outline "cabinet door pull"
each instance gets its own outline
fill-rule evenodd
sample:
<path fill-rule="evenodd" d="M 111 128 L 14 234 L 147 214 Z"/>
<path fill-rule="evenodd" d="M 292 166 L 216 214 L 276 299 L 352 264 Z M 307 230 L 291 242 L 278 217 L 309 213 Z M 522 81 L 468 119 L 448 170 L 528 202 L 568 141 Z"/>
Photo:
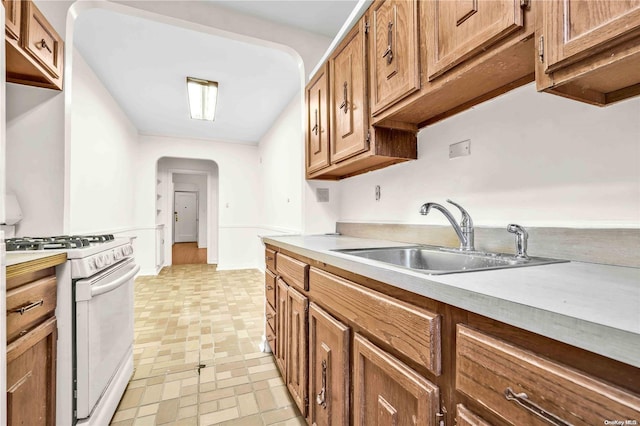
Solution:
<path fill-rule="evenodd" d="M 269 320 L 275 317 L 271 314 L 266 314 L 266 319 Z"/>
<path fill-rule="evenodd" d="M 26 312 L 36 308 L 43 305 L 44 304 L 44 300 L 42 298 L 40 301 L 34 302 L 29 303 L 19 308 L 9 311 L 13 313 L 18 313 L 21 315 L 25 314 Z"/>
<path fill-rule="evenodd" d="M 318 111 L 319 110 L 315 109 L 315 124 L 311 130 L 313 131 L 315 135 L 318 135 Z"/>
<path fill-rule="evenodd" d="M 531 401 L 526 393 L 516 393 L 509 387 L 504 390 L 505 398 L 509 401 L 513 401 L 525 409 L 554 426 L 572 426 L 571 424 L 553 414 Z"/>
<path fill-rule="evenodd" d="M 326 387 L 327 365 L 327 360 L 322 360 L 321 366 L 322 370 L 321 377 L 321 388 L 320 392 L 316 395 L 316 403 L 325 409 L 327 408 L 326 397 Z"/>
<path fill-rule="evenodd" d="M 393 60 L 392 41 L 393 33 L 392 28 L 394 23 L 390 21 L 388 24 L 388 45 L 386 50 L 382 56 L 382 58 L 386 58 L 387 60 L 387 64 L 391 64 L 392 60 Z"/>
<path fill-rule="evenodd" d="M 273 286 L 269 285 L 266 286 L 267 290 L 273 290 L 274 288 Z"/>
<path fill-rule="evenodd" d="M 343 101 L 339 107 L 339 109 L 343 109 L 344 107 L 344 113 L 346 114 L 348 110 L 347 96 L 348 94 L 348 83 L 345 81 L 343 85 Z"/>
<path fill-rule="evenodd" d="M 41 39 L 41 41 L 35 44 L 36 46 L 39 50 L 44 49 L 48 50 L 49 53 L 52 53 L 52 49 L 48 46 L 45 40 L 46 39 Z"/>

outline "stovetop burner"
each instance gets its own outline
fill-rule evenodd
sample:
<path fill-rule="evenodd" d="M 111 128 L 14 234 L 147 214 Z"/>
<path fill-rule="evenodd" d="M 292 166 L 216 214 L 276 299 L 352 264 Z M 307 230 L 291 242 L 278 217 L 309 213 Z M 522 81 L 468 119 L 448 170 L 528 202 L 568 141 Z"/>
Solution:
<path fill-rule="evenodd" d="M 72 249 L 88 247 L 93 243 L 101 243 L 113 240 L 114 236 L 110 233 L 105 235 L 73 236 L 30 237 L 9 238 L 5 240 L 6 244 L 6 251 L 25 251 L 44 250 L 67 249 Z"/>

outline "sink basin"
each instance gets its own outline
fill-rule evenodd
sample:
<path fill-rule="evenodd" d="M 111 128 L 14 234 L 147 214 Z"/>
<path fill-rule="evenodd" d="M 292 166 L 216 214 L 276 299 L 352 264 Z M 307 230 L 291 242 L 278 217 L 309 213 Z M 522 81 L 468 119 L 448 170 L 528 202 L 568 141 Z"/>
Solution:
<path fill-rule="evenodd" d="M 454 273 L 497 269 L 530 266 L 554 263 L 568 262 L 564 260 L 535 257 L 527 259 L 516 259 L 513 255 L 483 252 L 464 252 L 457 250 L 431 246 L 412 246 L 410 247 L 374 248 L 362 249 L 340 249 L 335 251 L 346 254 L 402 267 L 428 274 L 436 275 Z"/>

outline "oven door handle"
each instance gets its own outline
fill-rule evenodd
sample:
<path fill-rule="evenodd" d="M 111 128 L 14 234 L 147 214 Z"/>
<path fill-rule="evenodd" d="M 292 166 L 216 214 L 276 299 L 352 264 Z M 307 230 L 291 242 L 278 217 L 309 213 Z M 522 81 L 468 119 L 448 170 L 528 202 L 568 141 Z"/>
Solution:
<path fill-rule="evenodd" d="M 97 286 L 91 286 L 91 297 L 97 296 L 114 290 L 127 282 L 133 278 L 137 273 L 140 269 L 139 265 L 135 264 L 131 270 L 121 277 L 115 280 L 103 285 Z"/>

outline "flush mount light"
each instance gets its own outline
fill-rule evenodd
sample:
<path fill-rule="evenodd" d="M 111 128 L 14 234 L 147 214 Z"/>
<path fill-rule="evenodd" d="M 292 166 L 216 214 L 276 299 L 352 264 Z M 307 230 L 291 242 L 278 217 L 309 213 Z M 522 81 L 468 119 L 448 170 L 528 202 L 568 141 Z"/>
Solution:
<path fill-rule="evenodd" d="M 218 88 L 218 84 L 217 82 L 189 77 L 187 77 L 187 83 L 190 111 L 191 118 L 196 119 L 214 121 Z"/>

